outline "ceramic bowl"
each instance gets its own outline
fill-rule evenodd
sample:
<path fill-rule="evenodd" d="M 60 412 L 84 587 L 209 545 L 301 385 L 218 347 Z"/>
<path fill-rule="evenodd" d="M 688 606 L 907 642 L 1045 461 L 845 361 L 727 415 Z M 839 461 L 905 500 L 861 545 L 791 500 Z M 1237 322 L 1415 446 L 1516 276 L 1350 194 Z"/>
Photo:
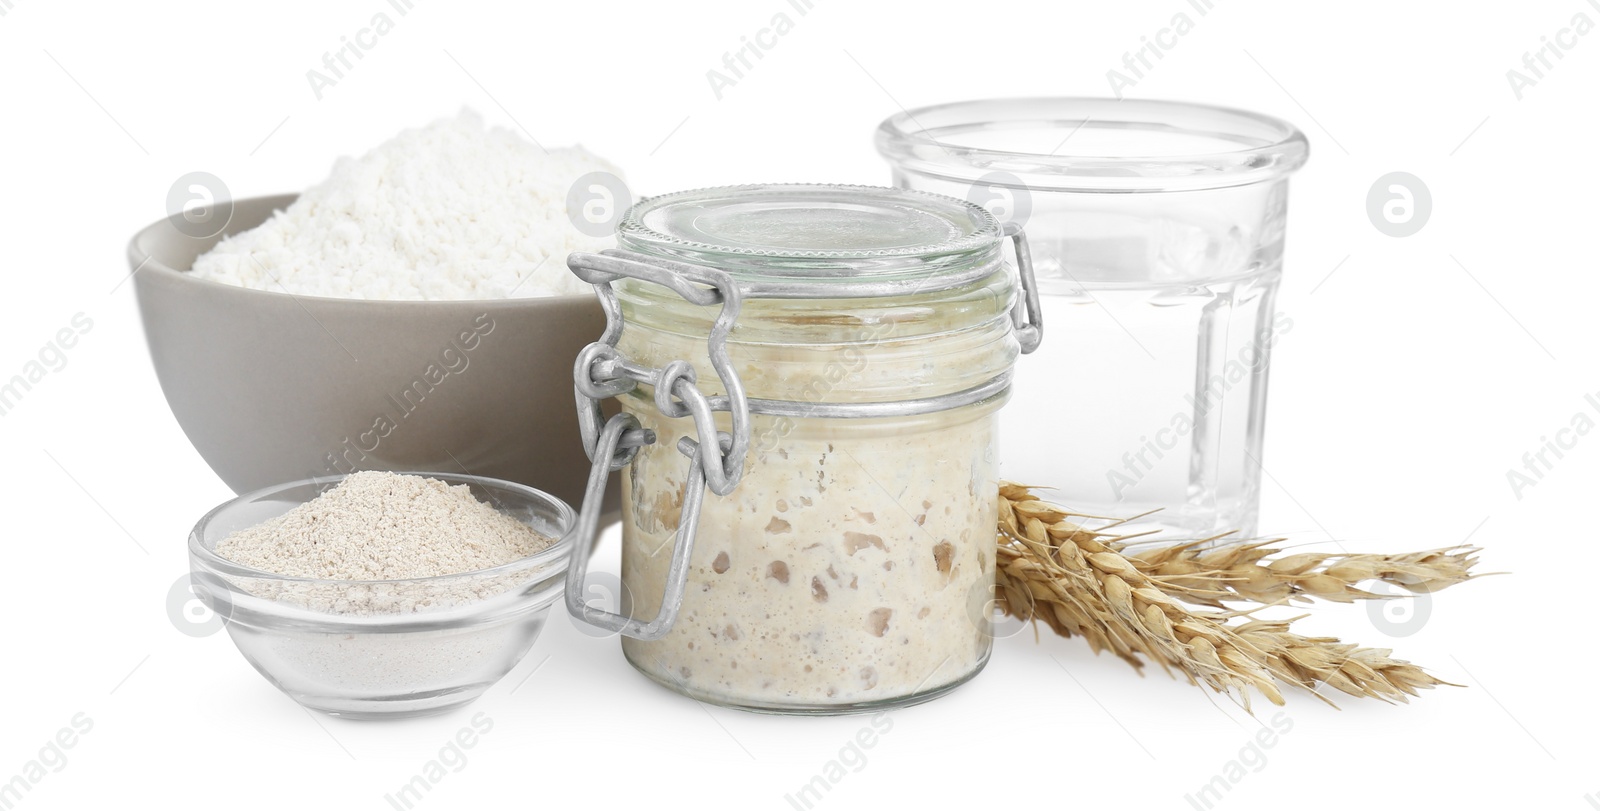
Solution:
<path fill-rule="evenodd" d="M 435 470 L 505 479 L 546 491 L 571 504 L 579 504 L 589 468 L 579 437 L 571 375 L 575 355 L 603 332 L 604 316 L 591 295 L 475 301 L 383 301 L 325 298 L 243 288 L 196 277 L 187 272 L 195 259 L 224 237 L 257 226 L 296 198 L 287 195 L 234 201 L 227 227 L 214 236 L 192 237 L 178 217 L 159 221 L 134 236 L 129 249 L 133 283 L 155 372 L 174 416 L 198 452 L 228 486 L 240 494 L 286 481 L 337 476 L 358 469 Z M 615 478 L 606 511 L 616 507 Z"/>

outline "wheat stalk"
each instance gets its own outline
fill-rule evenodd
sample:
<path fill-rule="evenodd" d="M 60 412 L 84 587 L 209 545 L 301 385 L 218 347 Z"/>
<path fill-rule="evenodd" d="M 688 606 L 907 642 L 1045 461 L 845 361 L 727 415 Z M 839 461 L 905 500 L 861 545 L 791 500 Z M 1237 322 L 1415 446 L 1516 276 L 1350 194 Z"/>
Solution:
<path fill-rule="evenodd" d="M 1011 616 L 1044 623 L 1061 636 L 1082 636 L 1097 653 L 1107 649 L 1139 670 L 1147 659 L 1169 672 L 1181 673 L 1189 682 L 1238 697 L 1248 710 L 1252 688 L 1277 705 L 1285 702 L 1276 684 L 1280 682 L 1305 689 L 1327 701 L 1317 690 L 1325 683 L 1349 695 L 1403 702 L 1421 690 L 1445 683 L 1412 664 L 1392 658 L 1388 650 L 1357 647 L 1331 638 L 1303 636 L 1289 631 L 1291 621 L 1248 620 L 1236 626 L 1229 621 L 1248 612 L 1215 611 L 1191 606 L 1161 587 L 1158 577 L 1145 572 L 1119 549 L 1127 539 L 1092 529 L 1068 519 L 1086 518 L 1041 501 L 1026 487 L 1006 483 L 1001 487 L 996 605 Z"/>

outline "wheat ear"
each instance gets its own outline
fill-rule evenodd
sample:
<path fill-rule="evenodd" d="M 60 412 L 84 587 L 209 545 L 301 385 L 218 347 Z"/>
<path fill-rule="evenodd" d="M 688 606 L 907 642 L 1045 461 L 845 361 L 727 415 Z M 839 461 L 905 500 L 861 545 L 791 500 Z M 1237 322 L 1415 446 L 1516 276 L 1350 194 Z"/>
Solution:
<path fill-rule="evenodd" d="M 1148 659 L 1167 671 L 1180 673 L 1192 683 L 1238 697 L 1248 710 L 1252 689 L 1276 704 L 1284 703 L 1277 681 L 1304 688 L 1327 700 L 1318 690 L 1324 683 L 1349 695 L 1404 702 L 1419 691 L 1444 683 L 1412 664 L 1391 658 L 1388 650 L 1363 648 L 1330 638 L 1305 636 L 1289 631 L 1290 621 L 1248 620 L 1236 626 L 1229 623 L 1241 613 L 1190 607 L 1164 590 L 1117 548 L 1123 539 L 1068 520 L 1081 517 L 1042 501 L 1024 486 L 1006 484 L 1001 487 L 997 566 L 997 606 L 1011 616 L 1043 623 L 1062 636 L 1082 636 L 1097 653 L 1107 649 L 1137 669 Z"/>
<path fill-rule="evenodd" d="M 1130 544 L 1111 544 L 1144 573 L 1156 579 L 1159 587 L 1188 602 L 1220 607 L 1227 601 L 1248 601 L 1266 605 L 1317 600 L 1344 603 L 1367 599 L 1386 599 L 1400 594 L 1376 592 L 1361 588 L 1361 583 L 1380 582 L 1395 585 L 1411 593 L 1428 593 L 1473 579 L 1479 547 L 1464 545 L 1398 555 L 1301 553 L 1265 560 L 1283 552 L 1276 540 L 1220 542 L 1216 539 L 1205 539 L 1136 551 Z"/>

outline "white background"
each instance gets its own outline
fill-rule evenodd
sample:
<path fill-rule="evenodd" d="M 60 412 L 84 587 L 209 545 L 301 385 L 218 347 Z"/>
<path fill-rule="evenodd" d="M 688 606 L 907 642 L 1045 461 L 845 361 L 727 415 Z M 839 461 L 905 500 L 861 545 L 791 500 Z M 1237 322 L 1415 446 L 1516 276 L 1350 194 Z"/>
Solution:
<path fill-rule="evenodd" d="M 984 4 L 816 2 L 803 18 L 782 0 L 712 3 L 495 3 L 422 0 L 319 102 L 304 74 L 387 6 L 385 0 L 261 3 L 0 1 L 0 230 L 7 257 L 0 297 L 0 378 L 17 373 L 79 311 L 94 321 L 68 359 L 0 420 L 5 551 L 0 606 L 0 780 L 9 780 L 78 712 L 94 725 L 17 807 L 100 808 L 129 804 L 379 808 L 479 709 L 495 726 L 418 807 L 588 804 L 779 809 L 864 727 L 866 718 L 780 719 L 706 708 L 654 686 L 625 665 L 615 641 L 589 639 L 556 615 L 528 660 L 470 711 L 428 719 L 371 725 L 310 716 L 259 678 L 221 634 L 197 640 L 174 629 L 164 599 L 185 568 L 184 536 L 196 518 L 231 494 L 195 453 L 168 412 L 147 358 L 122 251 L 133 231 L 164 215 L 167 187 L 189 170 L 214 172 L 240 197 L 300 189 L 325 175 L 333 159 L 469 105 L 550 145 L 578 141 L 626 168 L 637 193 L 762 180 L 887 182 L 870 137 L 878 121 L 904 107 L 992 95 L 1109 94 L 1106 72 L 1183 10 L 1196 25 L 1128 95 L 1201 101 L 1261 110 L 1297 123 L 1312 141 L 1312 160 L 1293 181 L 1287 271 L 1279 305 L 1297 324 L 1275 351 L 1262 528 L 1317 547 L 1399 552 L 1471 541 L 1485 546 L 1484 569 L 1512 571 L 1436 595 L 1420 633 L 1403 637 L 1360 605 L 1311 609 L 1306 629 L 1389 648 L 1455 683 L 1405 707 L 1344 699 L 1338 712 L 1301 693 L 1282 711 L 1293 726 L 1218 807 L 1586 807 L 1597 794 L 1591 591 L 1598 557 L 1588 520 L 1600 478 L 1600 436 L 1586 436 L 1518 499 L 1505 474 L 1573 418 L 1598 391 L 1594 188 L 1600 33 L 1584 34 L 1519 101 L 1505 74 L 1581 13 L 1600 24 L 1600 8 L 1575 0 L 1488 4 L 1221 0 L 1203 17 L 1185 2 Z M 892 715 L 892 726 L 817 807 L 1053 806 L 1179 808 L 1249 742 L 1259 723 L 1228 703 L 1153 671 L 1143 679 L 1077 640 L 1001 639 L 988 670 L 948 698 Z M 1382 236 L 1365 215 L 1367 187 L 1388 171 L 1410 171 L 1432 188 L 1432 220 L 1408 239 Z M 705 73 L 783 10 L 795 28 L 718 101 Z M 614 569 L 617 543 L 608 537 L 598 556 Z"/>

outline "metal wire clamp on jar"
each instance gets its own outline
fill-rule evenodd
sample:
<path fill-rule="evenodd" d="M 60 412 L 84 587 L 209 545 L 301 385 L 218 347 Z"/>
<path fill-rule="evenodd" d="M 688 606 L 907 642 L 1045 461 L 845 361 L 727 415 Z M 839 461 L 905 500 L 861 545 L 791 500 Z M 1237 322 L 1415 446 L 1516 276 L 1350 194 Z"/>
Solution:
<path fill-rule="evenodd" d="M 573 369 L 580 424 L 592 464 L 566 594 L 568 611 L 586 623 L 621 635 L 629 662 L 657 682 L 701 700 L 756 711 L 833 714 L 920 702 L 952 690 L 980 670 L 989 655 L 997 475 L 994 422 L 1009 393 L 1015 356 L 1038 346 L 1041 325 L 1025 238 L 973 203 L 921 192 L 856 186 L 788 185 L 709 188 L 643 200 L 628 211 L 618 228 L 619 249 L 569 257 L 570 270 L 594 286 L 608 320 L 600 340 L 582 350 Z M 623 611 L 615 614 L 584 602 L 587 563 L 607 476 L 624 468 Z M 620 398 L 623 412 L 606 420 L 599 401 Z M 1015 272 L 1003 253 L 1008 242 L 1017 258 Z"/>

